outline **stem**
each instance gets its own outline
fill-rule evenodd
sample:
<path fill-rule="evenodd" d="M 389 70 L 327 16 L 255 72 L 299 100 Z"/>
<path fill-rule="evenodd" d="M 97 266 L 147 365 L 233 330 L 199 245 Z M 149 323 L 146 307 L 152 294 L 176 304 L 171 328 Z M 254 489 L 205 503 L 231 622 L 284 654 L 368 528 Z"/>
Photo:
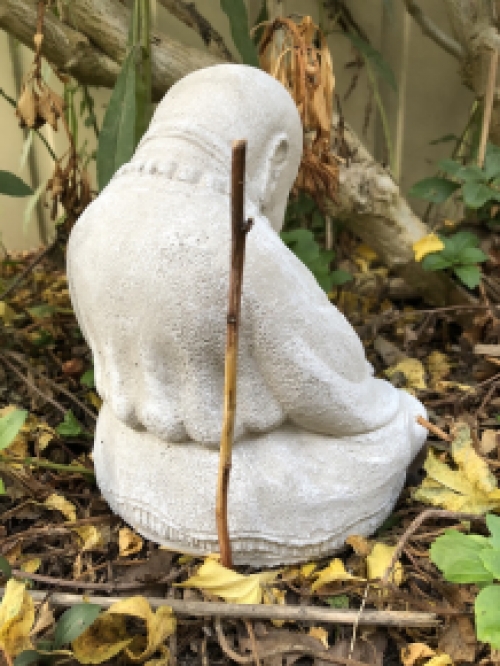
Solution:
<path fill-rule="evenodd" d="M 31 457 L 22 459 L 17 457 L 5 456 L 0 453 L 0 463 L 19 464 L 25 466 L 31 466 L 49 469 L 56 471 L 72 473 L 78 473 L 87 475 L 95 479 L 95 475 L 93 471 L 87 468 L 79 466 L 68 465 L 52 463 L 50 461 L 40 460 L 41 459 Z"/>
<path fill-rule="evenodd" d="M 232 557 L 228 526 L 227 503 L 230 471 L 232 462 L 232 451 L 236 406 L 236 390 L 238 339 L 241 304 L 241 294 L 246 235 L 251 226 L 251 222 L 244 222 L 244 185 L 245 175 L 246 141 L 235 141 L 233 145 L 232 158 L 232 184 L 231 203 L 232 225 L 231 264 L 227 326 L 225 365 L 224 409 L 224 415 L 221 439 L 216 504 L 216 518 L 220 552 L 222 566 L 232 568 Z"/>
<path fill-rule="evenodd" d="M 484 104 L 484 113 L 482 127 L 480 144 L 478 154 L 478 165 L 481 169 L 483 166 L 486 153 L 487 142 L 491 121 L 492 110 L 494 99 L 494 94 L 497 74 L 499 53 L 495 49 L 491 54 L 490 64 Z"/>
<path fill-rule="evenodd" d="M 366 64 L 367 74 L 373 91 L 376 104 L 379 112 L 387 147 L 391 172 L 394 173 L 395 166 L 394 161 L 394 152 L 388 120 L 380 94 L 376 78 L 372 70 L 371 65 L 367 58 L 364 58 Z"/>

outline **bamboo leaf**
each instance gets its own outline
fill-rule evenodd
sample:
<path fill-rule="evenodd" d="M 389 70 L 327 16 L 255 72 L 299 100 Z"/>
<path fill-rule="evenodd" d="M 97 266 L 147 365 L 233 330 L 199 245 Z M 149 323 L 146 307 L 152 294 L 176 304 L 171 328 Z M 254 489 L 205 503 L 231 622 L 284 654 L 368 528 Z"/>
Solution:
<path fill-rule="evenodd" d="M 132 157 L 136 144 L 136 81 L 135 48 L 131 48 L 124 61 L 114 89 L 104 118 L 99 140 L 97 155 L 97 164 L 98 184 L 101 191 L 108 183 L 118 168 Z"/>
<path fill-rule="evenodd" d="M 27 185 L 23 180 L 11 172 L 0 170 L 0 194 L 15 197 L 25 197 L 31 195 L 33 192 L 32 188 Z"/>
<path fill-rule="evenodd" d="M 378 76 L 388 83 L 394 91 L 397 91 L 397 84 L 395 76 L 390 66 L 379 51 L 378 51 L 360 37 L 352 33 L 348 32 L 346 34 L 349 38 L 354 46 L 368 62 L 372 65 Z"/>
<path fill-rule="evenodd" d="M 249 33 L 248 16 L 244 0 L 220 0 L 220 4 L 222 9 L 228 18 L 230 23 L 231 33 L 233 41 L 244 63 L 255 67 L 259 66 L 256 47 L 251 38 Z"/>

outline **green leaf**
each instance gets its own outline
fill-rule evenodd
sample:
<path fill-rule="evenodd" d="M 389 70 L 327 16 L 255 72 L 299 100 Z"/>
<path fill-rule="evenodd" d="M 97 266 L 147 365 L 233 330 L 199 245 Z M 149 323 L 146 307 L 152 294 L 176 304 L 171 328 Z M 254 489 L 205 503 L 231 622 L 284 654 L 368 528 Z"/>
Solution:
<path fill-rule="evenodd" d="M 73 606 L 65 611 L 60 618 L 55 629 L 54 640 L 54 649 L 57 650 L 63 646 L 76 640 L 96 619 L 101 611 L 101 606 L 89 603 L 81 603 Z"/>
<path fill-rule="evenodd" d="M 13 441 L 24 424 L 28 415 L 28 411 L 16 409 L 8 413 L 0 418 L 0 450 L 7 448 Z"/>
<path fill-rule="evenodd" d="M 314 230 L 321 231 L 325 229 L 325 220 L 323 216 L 319 210 L 315 210 L 313 213 L 311 223 L 311 228 Z"/>
<path fill-rule="evenodd" d="M 481 278 L 481 271 L 478 266 L 470 265 L 465 265 L 463 266 L 457 266 L 454 268 L 454 272 L 461 281 L 464 284 L 470 289 L 474 289 L 480 284 Z"/>
<path fill-rule="evenodd" d="M 340 286 L 352 280 L 354 276 L 347 271 L 340 269 L 333 271 L 330 274 L 332 282 L 332 286 Z"/>
<path fill-rule="evenodd" d="M 476 165 L 464 165 L 453 175 L 457 178 L 466 182 L 479 182 L 486 183 L 486 177 L 484 171 Z"/>
<path fill-rule="evenodd" d="M 457 257 L 461 264 L 474 264 L 481 263 L 488 260 L 488 256 L 479 248 L 475 247 L 467 247 L 458 253 Z"/>
<path fill-rule="evenodd" d="M 468 208 L 474 209 L 478 209 L 485 205 L 488 201 L 496 199 L 496 193 L 487 185 L 480 182 L 470 181 L 465 183 L 462 189 L 462 192 L 464 203 Z"/>
<path fill-rule="evenodd" d="M 11 172 L 0 170 L 0 194 L 15 197 L 25 197 L 33 194 L 33 190 L 17 176 Z"/>
<path fill-rule="evenodd" d="M 425 256 L 421 263 L 423 269 L 429 271 L 443 270 L 452 266 L 452 262 L 447 258 L 442 256 L 442 252 L 437 253 L 433 253 Z"/>
<path fill-rule="evenodd" d="M 255 26 L 261 26 L 255 30 L 252 37 L 252 40 L 257 48 L 260 43 L 264 29 L 264 26 L 260 25 L 261 24 L 269 19 L 269 16 L 267 6 L 267 0 L 262 0 L 261 7 L 259 13 L 255 22 Z"/>
<path fill-rule="evenodd" d="M 492 549 L 486 549 L 480 553 L 480 556 L 484 566 L 496 579 L 500 579 L 500 551 Z"/>
<path fill-rule="evenodd" d="M 37 306 L 34 306 L 28 309 L 29 314 L 35 319 L 40 319 L 49 318 L 55 313 L 55 308 L 48 304 L 44 303 Z"/>
<path fill-rule="evenodd" d="M 500 549 L 500 517 L 490 513 L 486 515 L 486 524 L 490 533 L 490 538 L 492 545 L 494 549 Z"/>
<path fill-rule="evenodd" d="M 448 134 L 433 140 L 429 142 L 429 145 L 436 145 L 453 141 L 458 141 L 459 137 L 453 134 Z"/>
<path fill-rule="evenodd" d="M 80 378 L 80 383 L 87 388 L 91 389 L 95 387 L 94 368 L 91 368 L 85 372 Z"/>
<path fill-rule="evenodd" d="M 452 159 L 445 159 L 437 163 L 438 169 L 443 172 L 452 177 L 456 175 L 462 168 L 462 164 Z"/>
<path fill-rule="evenodd" d="M 491 585 L 481 590 L 475 600 L 475 620 L 477 637 L 481 642 L 488 643 L 495 649 L 500 649 L 500 586 L 496 585 Z"/>
<path fill-rule="evenodd" d="M 43 656 L 36 650 L 25 650 L 16 656 L 14 662 L 14 666 L 29 666 L 32 664 L 38 664 L 43 660 Z"/>
<path fill-rule="evenodd" d="M 496 146 L 492 143 L 488 143 L 484 165 L 484 171 L 486 179 L 490 180 L 499 176 L 500 176 L 500 147 Z"/>
<path fill-rule="evenodd" d="M 1 556 L 0 557 L 0 571 L 1 575 L 7 579 L 9 579 L 12 575 L 12 570 L 11 566 L 9 562 L 5 557 Z"/>
<path fill-rule="evenodd" d="M 466 231 L 461 231 L 447 237 L 443 237 L 443 241 L 446 247 L 452 245 L 454 253 L 458 254 L 464 249 L 468 247 L 477 247 L 480 241 L 477 235 L 472 232 Z"/>
<path fill-rule="evenodd" d="M 392 87 L 394 91 L 397 91 L 397 84 L 395 76 L 390 66 L 379 51 L 374 48 L 359 36 L 347 31 L 346 35 L 351 41 L 353 45 L 373 67 L 378 76 L 387 82 Z"/>
<path fill-rule="evenodd" d="M 99 191 L 103 190 L 119 167 L 131 158 L 135 149 L 136 129 L 136 82 L 135 49 L 131 48 L 124 61 L 105 114 L 99 138 L 97 154 L 97 168 Z"/>
<path fill-rule="evenodd" d="M 349 608 L 349 597 L 346 595 L 341 595 L 337 596 L 328 597 L 326 600 L 330 607 L 340 609 L 345 609 Z"/>
<path fill-rule="evenodd" d="M 82 434 L 83 430 L 82 426 L 78 421 L 73 414 L 70 409 L 65 415 L 63 421 L 56 427 L 56 431 L 59 435 L 64 436 L 77 436 Z"/>
<path fill-rule="evenodd" d="M 318 244 L 315 240 L 312 232 L 306 229 L 298 229 L 287 232 L 281 232 L 281 238 L 285 243 L 303 263 L 307 265 L 311 270 L 311 264 L 320 256 L 320 248 Z"/>
<path fill-rule="evenodd" d="M 222 9 L 228 18 L 230 23 L 231 33 L 233 41 L 241 57 L 244 64 L 259 67 L 259 64 L 256 47 L 251 38 L 249 32 L 247 9 L 244 0 L 220 0 L 220 4 Z"/>
<path fill-rule="evenodd" d="M 434 177 L 424 179 L 413 185 L 408 194 L 411 196 L 419 198 L 438 204 L 442 203 L 448 199 L 460 186 L 459 184 L 444 178 Z"/>
<path fill-rule="evenodd" d="M 454 530 L 447 530 L 445 534 L 437 538 L 432 545 L 430 551 L 430 559 L 442 572 L 445 579 L 454 582 L 465 582 L 472 583 L 492 581 L 492 575 L 484 566 L 480 554 L 484 551 L 492 548 L 489 538 L 482 537 L 478 539 Z"/>
<path fill-rule="evenodd" d="M 0 476 L 0 496 L 4 495 L 6 494 L 6 490 L 4 482 L 2 478 Z"/>

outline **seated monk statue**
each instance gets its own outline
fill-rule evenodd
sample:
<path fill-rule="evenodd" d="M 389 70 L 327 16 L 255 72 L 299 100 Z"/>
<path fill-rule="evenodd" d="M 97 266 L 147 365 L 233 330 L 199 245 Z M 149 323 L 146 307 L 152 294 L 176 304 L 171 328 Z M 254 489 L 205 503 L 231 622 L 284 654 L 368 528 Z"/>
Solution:
<path fill-rule="evenodd" d="M 426 411 L 417 399 L 375 376 L 357 334 L 320 287 L 311 273 L 280 239 L 288 195 L 297 174 L 303 147 L 303 131 L 295 104 L 284 86 L 263 71 L 242 65 L 224 64 L 196 71 L 175 84 L 161 102 L 131 161 L 123 166 L 75 224 L 67 247 L 70 292 L 80 327 L 93 353 L 96 388 L 103 401 L 95 434 L 94 459 L 97 482 L 110 507 L 144 537 L 178 551 L 199 555 L 218 552 L 215 507 L 219 450 L 223 418 L 226 321 L 230 268 L 231 218 L 230 178 L 232 141 L 248 140 L 244 216 L 255 221 L 247 237 L 240 324 L 235 435 L 228 502 L 228 521 L 234 561 L 258 566 L 299 562 L 327 555 L 342 547 L 349 534 L 369 535 L 389 516 L 404 484 L 407 468 L 421 448 L 427 433 L 415 420 Z"/>

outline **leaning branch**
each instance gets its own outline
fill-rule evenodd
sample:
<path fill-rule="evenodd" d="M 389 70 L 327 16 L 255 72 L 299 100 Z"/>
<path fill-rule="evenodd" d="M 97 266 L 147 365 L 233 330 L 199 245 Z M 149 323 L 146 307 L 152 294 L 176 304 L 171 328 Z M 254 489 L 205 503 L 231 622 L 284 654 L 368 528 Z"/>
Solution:
<path fill-rule="evenodd" d="M 85 35 L 58 20 L 51 12 L 47 12 L 44 21 L 44 38 L 42 46 L 42 55 L 60 70 L 73 76 L 79 81 L 88 85 L 112 87 L 119 71 L 119 65 L 93 45 Z M 37 17 L 36 5 L 28 0 L 0 0 L 0 27 L 30 48 L 34 49 L 33 37 L 36 33 Z"/>
<path fill-rule="evenodd" d="M 159 0 L 159 3 L 166 8 L 168 12 L 186 25 L 194 30 L 199 34 L 210 53 L 224 60 L 232 61 L 233 57 L 220 34 L 207 20 L 198 10 L 194 3 L 188 3 L 181 0 Z"/>
<path fill-rule="evenodd" d="M 460 44 L 441 30 L 422 10 L 418 4 L 413 0 L 403 0 L 408 12 L 420 27 L 423 33 L 451 55 L 460 60 L 464 57 L 464 52 Z"/>

